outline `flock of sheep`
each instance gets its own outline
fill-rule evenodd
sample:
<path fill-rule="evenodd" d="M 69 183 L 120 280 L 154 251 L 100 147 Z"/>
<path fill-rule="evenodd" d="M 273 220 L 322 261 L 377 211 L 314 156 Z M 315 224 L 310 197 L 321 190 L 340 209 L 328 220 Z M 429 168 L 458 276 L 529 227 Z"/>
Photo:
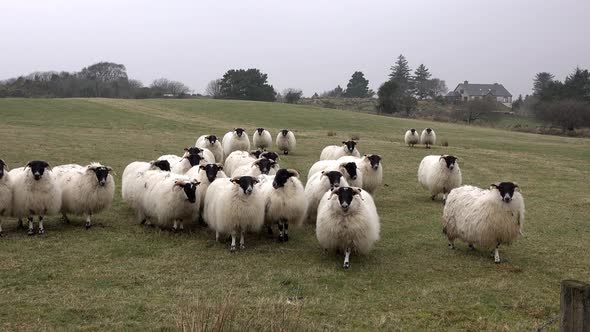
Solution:
<path fill-rule="evenodd" d="M 350 266 L 349 256 L 353 252 L 368 253 L 379 238 L 380 222 L 373 196 L 382 183 L 383 172 L 381 158 L 378 154 L 360 154 L 353 140 L 343 141 L 341 145 L 326 146 L 308 172 L 307 181 L 303 186 L 298 171 L 279 167 L 279 154 L 267 150 L 273 147 L 272 135 L 263 128 L 257 128 L 252 137 L 252 145 L 243 128 L 236 128 L 224 135 L 221 143 L 214 134 L 200 136 L 193 147 L 185 148 L 182 155 L 165 155 L 149 162 L 135 161 L 127 165 L 122 175 L 122 199 L 136 212 L 140 223 L 181 231 L 187 223 L 203 221 L 219 236 L 231 237 L 231 252 L 245 248 L 245 234 L 259 231 L 265 226 L 271 235 L 276 224 L 278 231 L 278 242 L 289 241 L 289 225 L 300 225 L 305 222 L 316 225 L 316 237 L 323 248 L 344 253 L 344 269 Z M 112 168 L 96 163 L 85 166 L 72 164 L 53 167 L 41 160 L 30 161 L 23 167 L 10 170 L 0 158 L 0 216 L 18 217 L 18 227 L 23 227 L 23 219 L 28 218 L 28 235 L 46 233 L 42 221 L 47 215 L 62 214 L 65 223 L 70 215 L 85 215 L 87 228 L 92 227 L 92 216 L 110 207 L 113 199 L 115 186 Z M 495 261 L 500 262 L 498 246 L 513 242 L 521 233 L 524 216 L 524 201 L 514 182 L 493 183 L 489 190 L 462 185 L 462 178 L 457 157 L 449 155 L 430 155 L 423 158 L 418 170 L 418 182 L 429 191 L 433 200 L 442 193 L 445 204 L 443 214 L 443 230 L 452 249 L 457 238 L 471 246 L 493 249 Z M 414 128 L 405 133 L 405 143 L 411 146 L 422 143 L 428 148 L 436 143 L 436 133 L 427 127 L 420 136 Z M 275 138 L 276 149 L 286 155 L 295 150 L 296 140 L 293 131 L 282 129 Z M 36 232 L 33 221 L 38 216 L 38 227 Z"/>

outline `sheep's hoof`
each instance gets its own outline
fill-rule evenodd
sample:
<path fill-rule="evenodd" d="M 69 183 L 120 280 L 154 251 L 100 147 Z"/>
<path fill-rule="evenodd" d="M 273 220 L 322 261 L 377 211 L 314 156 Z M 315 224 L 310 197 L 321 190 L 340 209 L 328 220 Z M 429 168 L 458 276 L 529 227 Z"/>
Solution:
<path fill-rule="evenodd" d="M 24 225 L 23 225 L 22 221 L 19 221 L 17 224 L 17 225 L 16 229 L 19 230 L 24 229 Z"/>
<path fill-rule="evenodd" d="M 4 232 L 0 231 L 0 237 L 3 237 L 3 233 Z"/>
<path fill-rule="evenodd" d="M 283 235 L 279 235 L 278 240 L 278 242 L 285 242 L 285 239 Z"/>
<path fill-rule="evenodd" d="M 62 216 L 62 222 L 65 224 L 70 224 L 70 222 L 69 218 L 68 218 L 64 216 L 63 218 Z"/>
<path fill-rule="evenodd" d="M 501 263 L 501 261 L 498 257 L 498 259 L 494 259 L 494 262 L 497 264 Z"/>
<path fill-rule="evenodd" d="M 242 250 L 246 249 L 246 246 L 244 244 L 240 244 L 240 250 Z"/>
<path fill-rule="evenodd" d="M 35 233 L 33 229 L 29 229 L 27 232 L 28 235 L 31 236 L 35 235 Z"/>
<path fill-rule="evenodd" d="M 344 269 L 348 269 L 350 267 L 350 263 L 349 262 L 345 262 L 343 266 Z"/>
<path fill-rule="evenodd" d="M 436 197 L 436 195 L 432 195 L 434 196 L 431 196 L 431 200 L 434 201 Z"/>
<path fill-rule="evenodd" d="M 288 242 L 289 238 L 288 234 L 285 234 L 284 237 L 284 242 Z"/>
<path fill-rule="evenodd" d="M 38 234 L 41 235 L 45 234 L 45 232 L 44 228 L 42 228 L 38 230 Z"/>
<path fill-rule="evenodd" d="M 284 155 L 288 155 L 288 151 L 284 151 Z"/>
<path fill-rule="evenodd" d="M 141 225 L 145 225 L 147 220 L 145 219 L 141 220 L 140 223 Z"/>
<path fill-rule="evenodd" d="M 236 249 L 236 246 L 235 245 L 231 245 L 230 247 L 230 251 L 231 253 L 235 253 Z"/>
<path fill-rule="evenodd" d="M 85 225 L 85 229 L 88 230 L 92 227 L 92 224 L 90 223 L 86 223 Z"/>
<path fill-rule="evenodd" d="M 178 231 L 178 229 L 173 227 L 172 230 L 173 233 L 177 233 Z"/>
<path fill-rule="evenodd" d="M 269 235 L 273 235 L 273 231 L 271 227 L 267 227 L 267 232 Z"/>
<path fill-rule="evenodd" d="M 474 248 L 473 244 L 469 244 L 469 248 L 472 250 L 475 250 L 475 246 Z"/>
<path fill-rule="evenodd" d="M 455 249 L 455 248 L 454 244 L 450 243 L 448 245 L 449 249 Z"/>

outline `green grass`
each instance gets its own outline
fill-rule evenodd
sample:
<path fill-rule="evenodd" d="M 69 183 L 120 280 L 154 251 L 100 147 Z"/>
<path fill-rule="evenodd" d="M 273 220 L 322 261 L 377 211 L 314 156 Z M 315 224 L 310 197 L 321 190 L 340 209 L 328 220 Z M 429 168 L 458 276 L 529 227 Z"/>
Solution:
<path fill-rule="evenodd" d="M 99 161 L 116 169 L 118 186 L 123 168 L 131 161 L 152 159 L 166 153 L 181 153 L 183 147 L 193 144 L 198 135 L 211 132 L 221 136 L 230 128 L 240 125 L 250 131 L 261 125 L 274 133 L 285 127 L 296 130 L 298 151 L 281 159 L 281 166 L 297 168 L 305 174 L 325 145 L 340 142 L 353 134 L 360 135 L 359 150 L 383 155 L 385 184 L 374 197 L 381 217 L 381 240 L 369 256 L 352 255 L 350 271 L 341 269 L 342 256 L 324 253 L 316 242 L 313 226 L 293 230 L 288 244 L 277 244 L 264 235 L 248 235 L 246 250 L 230 255 L 228 243 L 216 243 L 212 232 L 198 225 L 181 235 L 139 226 L 131 210 L 121 202 L 119 186 L 112 209 L 96 217 L 94 229 L 84 230 L 82 218 L 74 218 L 72 225 L 62 225 L 56 216 L 48 219 L 46 236 L 29 237 L 17 230 L 14 219 L 4 220 L 5 237 L 0 239 L 0 329 L 11 330 L 67 329 L 100 330 L 191 329 L 191 322 L 205 322 L 212 330 L 221 320 L 229 330 L 376 330 L 468 330 L 472 331 L 529 330 L 555 316 L 559 308 L 559 280 L 568 278 L 590 281 L 589 220 L 590 140 L 547 136 L 388 117 L 303 106 L 252 102 L 205 100 L 15 99 L 0 99 L 0 156 L 12 167 L 22 166 L 28 159 L 45 159 L 53 165 Z M 525 236 L 500 252 L 505 262 L 497 266 L 485 251 L 469 252 L 464 244 L 454 251 L 448 250 L 441 229 L 442 203 L 432 202 L 416 181 L 417 165 L 425 155 L 445 153 L 459 155 L 465 183 L 485 187 L 499 179 L 519 182 L 527 205 Z M 449 147 L 436 146 L 431 150 L 405 147 L 401 138 L 408 127 L 434 127 L 440 140 L 449 141 Z"/>

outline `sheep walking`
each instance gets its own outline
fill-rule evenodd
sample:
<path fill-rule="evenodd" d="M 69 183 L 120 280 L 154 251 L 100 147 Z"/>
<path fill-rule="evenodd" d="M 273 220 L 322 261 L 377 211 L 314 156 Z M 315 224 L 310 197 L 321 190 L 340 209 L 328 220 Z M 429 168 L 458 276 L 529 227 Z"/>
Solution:
<path fill-rule="evenodd" d="M 421 144 L 423 144 L 429 149 L 431 145 L 435 145 L 436 143 L 436 135 L 433 129 L 429 128 L 427 128 L 422 131 L 420 139 Z"/>
<path fill-rule="evenodd" d="M 276 139 L 276 143 L 278 150 L 283 152 L 284 155 L 286 155 L 290 152 L 294 151 L 296 147 L 296 139 L 294 133 L 290 130 L 286 129 L 282 129 L 277 135 Z"/>
<path fill-rule="evenodd" d="M 205 206 L 203 212 L 203 216 L 209 227 L 216 232 L 216 240 L 218 240 L 220 234 L 230 234 L 232 239 L 230 251 L 235 253 L 236 247 L 236 237 L 239 232 L 240 236 L 240 249 L 245 249 L 244 235 L 247 230 L 258 231 L 264 223 L 264 197 L 255 186 L 259 181 L 253 177 L 247 176 L 227 179 L 219 179 L 210 184 L 205 201 Z"/>
<path fill-rule="evenodd" d="M 412 128 L 406 132 L 404 138 L 404 142 L 410 147 L 415 147 L 413 146 L 420 143 L 420 137 L 416 129 Z"/>
<path fill-rule="evenodd" d="M 443 203 L 445 200 L 447 195 L 452 189 L 460 186 L 462 182 L 462 177 L 458 162 L 457 163 L 458 158 L 451 155 L 430 155 L 423 158 L 418 169 L 418 180 L 421 185 L 430 192 L 431 199 L 435 200 L 436 196 L 442 193 L 443 195 Z"/>
<path fill-rule="evenodd" d="M 224 159 L 223 148 L 220 142 L 215 135 L 202 135 L 196 140 L 195 147 L 203 149 L 207 149 L 212 152 L 215 161 L 210 161 L 210 163 L 222 163 Z"/>
<path fill-rule="evenodd" d="M 38 234 L 45 234 L 43 222 L 45 216 L 57 214 L 61 208 L 62 198 L 61 190 L 54 173 L 52 172 L 48 163 L 40 160 L 34 160 L 28 162 L 25 167 L 13 169 L 9 173 L 12 182 L 13 196 L 13 215 L 17 217 L 20 221 L 26 217 L 29 223 L 28 234 L 34 235 L 33 217 L 38 216 L 39 223 Z"/>
<path fill-rule="evenodd" d="M 224 135 L 222 142 L 223 150 L 226 157 L 230 155 L 234 151 L 250 151 L 250 142 L 248 136 L 243 128 L 234 128 L 234 130 L 229 132 Z"/>
<path fill-rule="evenodd" d="M 305 186 L 305 195 L 307 202 L 306 222 L 314 224 L 316 223 L 317 211 L 318 206 L 321 199 L 325 193 L 341 186 L 348 187 L 349 185 L 342 173 L 338 171 L 323 171 L 316 173 L 309 177 Z"/>
<path fill-rule="evenodd" d="M 257 128 L 255 132 L 253 133 L 252 140 L 254 148 L 264 150 L 272 146 L 272 137 L 269 131 L 263 128 Z"/>
<path fill-rule="evenodd" d="M 354 162 L 357 166 L 358 170 L 362 175 L 362 188 L 368 192 L 373 196 L 375 192 L 382 183 L 383 174 L 383 170 L 381 160 L 381 156 L 374 154 L 367 154 L 360 158 L 349 156 L 342 157 L 338 159 L 338 161 L 345 162 Z"/>
<path fill-rule="evenodd" d="M 368 253 L 379 238 L 380 225 L 379 218 L 374 202 L 370 194 L 362 192 L 362 189 L 353 187 L 340 187 L 324 194 L 319 204 L 318 209 L 316 229 L 316 236 L 321 246 L 326 249 L 334 250 L 338 250 L 345 253 L 343 268 L 350 268 L 350 253 L 357 252 L 364 254 Z"/>
<path fill-rule="evenodd" d="M 9 173 L 8 174 L 9 169 L 4 160 L 0 159 L 0 238 L 3 234 L 2 225 L 2 217 L 10 216 L 12 211 L 12 186 Z"/>
<path fill-rule="evenodd" d="M 354 140 L 342 141 L 342 146 L 333 145 L 327 146 L 323 149 L 320 156 L 320 160 L 336 160 L 341 157 L 345 156 L 349 156 L 360 157 L 360 153 L 356 147 L 357 143 Z"/>
<path fill-rule="evenodd" d="M 474 245 L 487 249 L 493 249 L 494 262 L 500 263 L 499 248 L 500 244 L 510 244 L 521 235 L 524 222 L 525 212 L 524 200 L 521 194 L 517 191 L 518 185 L 511 182 L 499 182 L 491 185 L 490 189 L 486 190 L 472 186 L 463 186 L 452 190 L 447 199 L 443 214 L 443 233 L 447 236 L 450 248 L 454 249 L 454 240 L 459 239 L 469 244 L 472 249 Z"/>
<path fill-rule="evenodd" d="M 313 164 L 308 173 L 308 178 L 317 173 L 323 171 L 339 171 L 345 178 L 350 186 L 361 187 L 363 183 L 362 173 L 358 171 L 357 164 L 353 161 L 347 162 L 349 161 L 325 160 L 321 160 Z"/>
<path fill-rule="evenodd" d="M 98 163 L 92 163 L 85 167 L 79 165 L 73 164 L 57 166 L 52 169 L 55 174 L 62 191 L 62 199 L 61 212 L 65 222 L 70 223 L 67 214 L 84 215 L 86 219 L 85 224 L 86 230 L 92 226 L 92 216 L 110 207 L 114 198 L 115 185 L 113 177 L 110 173 L 112 172 L 112 168 Z"/>

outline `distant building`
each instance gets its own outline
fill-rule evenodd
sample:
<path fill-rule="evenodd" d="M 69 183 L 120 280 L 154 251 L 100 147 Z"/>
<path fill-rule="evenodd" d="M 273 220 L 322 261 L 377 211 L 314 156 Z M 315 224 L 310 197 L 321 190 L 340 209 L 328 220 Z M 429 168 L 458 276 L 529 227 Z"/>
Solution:
<path fill-rule="evenodd" d="M 498 102 L 510 108 L 512 104 L 512 96 L 508 90 L 501 84 L 496 83 L 492 84 L 472 84 L 465 80 L 464 83 L 458 84 L 456 88 L 445 96 L 448 100 L 455 101 L 466 101 L 478 99 L 482 99 L 488 96 L 493 98 Z"/>

